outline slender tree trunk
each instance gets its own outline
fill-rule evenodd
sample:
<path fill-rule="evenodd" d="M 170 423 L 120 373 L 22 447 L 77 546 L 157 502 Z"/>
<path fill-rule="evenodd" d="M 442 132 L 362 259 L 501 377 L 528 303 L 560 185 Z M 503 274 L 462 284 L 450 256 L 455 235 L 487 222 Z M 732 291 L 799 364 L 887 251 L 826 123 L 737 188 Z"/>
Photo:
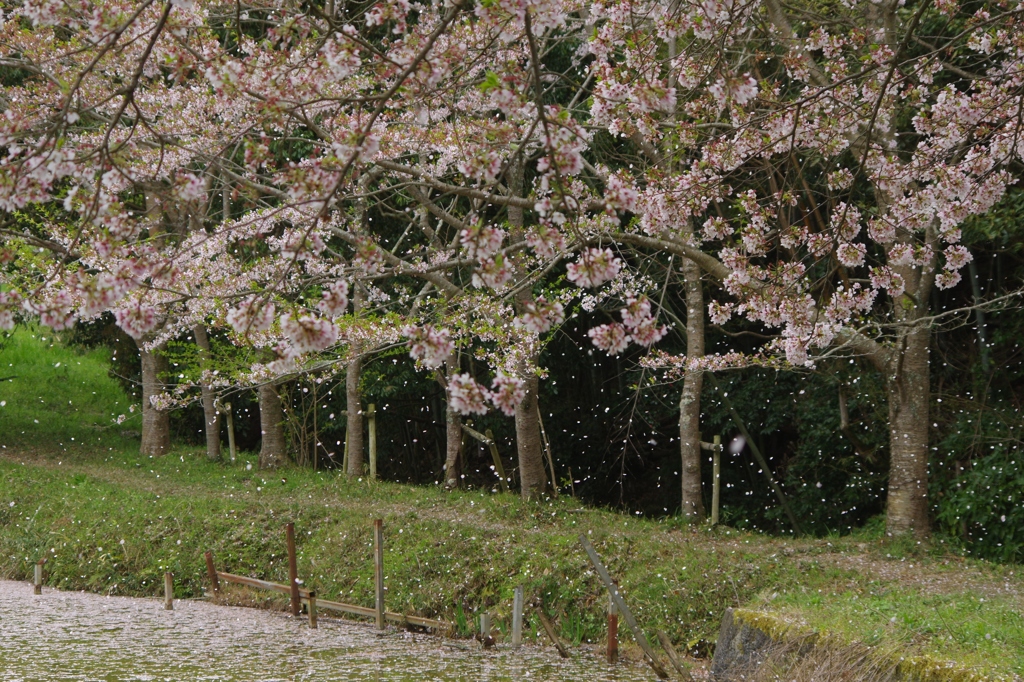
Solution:
<path fill-rule="evenodd" d="M 259 458 L 259 469 L 273 469 L 282 466 L 286 461 L 286 443 L 283 424 L 284 418 L 282 404 L 277 391 L 277 387 L 271 384 L 263 384 L 258 389 L 262 440 Z"/>
<path fill-rule="evenodd" d="M 201 385 L 201 396 L 204 415 L 204 427 L 206 438 L 207 456 L 210 461 L 221 461 L 221 447 L 219 418 L 215 403 L 215 394 L 211 386 L 205 380 Z M 197 325 L 193 330 L 195 337 L 196 343 L 200 350 L 200 366 L 202 371 L 208 370 L 212 356 L 207 332 L 203 325 Z"/>
<path fill-rule="evenodd" d="M 890 436 L 890 467 L 887 506 L 887 531 L 893 535 L 910 534 L 921 537 L 929 534 L 928 483 L 928 469 L 930 374 L 929 362 L 930 330 L 926 325 L 912 327 L 905 337 L 905 348 L 892 361 L 896 366 L 887 378 Z"/>
<path fill-rule="evenodd" d="M 346 375 L 347 427 L 346 435 L 348 465 L 347 474 L 351 477 L 363 476 L 364 456 L 364 437 L 363 414 L 360 398 L 359 386 L 362 360 L 357 354 L 348 364 Z"/>
<path fill-rule="evenodd" d="M 703 381 L 703 371 L 687 369 L 684 374 L 680 403 L 679 433 L 680 437 L 681 467 L 682 513 L 684 518 L 695 523 L 704 520 L 705 514 L 702 493 L 700 435 L 701 394 Z M 687 357 L 691 359 L 702 357 L 704 353 L 704 305 L 699 266 L 689 259 L 683 259 L 681 267 L 684 277 L 687 314 L 686 326 L 687 342 Z"/>
<path fill-rule="evenodd" d="M 165 346 L 162 344 L 150 352 L 140 346 L 142 373 L 142 438 L 140 453 L 157 456 L 165 454 L 170 448 L 170 433 L 169 412 L 152 406 L 151 397 L 164 392 L 164 378 L 169 372 L 169 362 L 164 354 Z"/>
<path fill-rule="evenodd" d="M 546 489 L 548 480 L 545 471 L 543 446 L 540 430 L 538 406 L 539 379 L 535 371 L 538 357 L 531 354 L 519 364 L 519 377 L 525 381 L 526 397 L 515 407 L 516 438 L 521 490 L 523 499 L 538 499 Z M 523 195 L 524 173 L 522 161 L 511 163 L 508 173 L 508 182 L 511 193 L 517 196 Z M 523 239 L 524 225 L 523 208 L 508 206 L 508 216 L 512 241 Z M 531 295 L 527 289 L 516 295 L 517 310 L 522 303 L 530 301 Z M 527 273 L 515 272 L 516 280 Z"/>
<path fill-rule="evenodd" d="M 547 488 L 548 480 L 544 466 L 542 441 L 538 416 L 538 399 L 539 379 L 535 373 L 523 371 L 523 375 L 526 383 L 526 397 L 515 407 L 515 417 L 521 493 L 524 499 L 539 499 Z"/>
<path fill-rule="evenodd" d="M 454 489 L 458 487 L 461 479 L 461 456 L 463 439 L 461 417 L 459 413 L 453 409 L 449 399 L 446 410 L 446 444 L 445 485 L 446 489 Z M 454 375 L 458 373 L 460 368 L 457 354 L 451 353 L 446 360 L 446 372 L 449 383 Z"/>
<path fill-rule="evenodd" d="M 346 427 L 347 473 L 349 477 L 354 478 L 364 475 L 364 425 L 359 386 L 362 366 L 362 348 L 357 342 L 353 342 L 350 348 L 352 358 L 346 368 L 346 408 L 347 412 Z M 365 293 L 362 287 L 356 282 L 353 287 L 352 299 L 353 313 L 359 315 L 365 300 Z"/>

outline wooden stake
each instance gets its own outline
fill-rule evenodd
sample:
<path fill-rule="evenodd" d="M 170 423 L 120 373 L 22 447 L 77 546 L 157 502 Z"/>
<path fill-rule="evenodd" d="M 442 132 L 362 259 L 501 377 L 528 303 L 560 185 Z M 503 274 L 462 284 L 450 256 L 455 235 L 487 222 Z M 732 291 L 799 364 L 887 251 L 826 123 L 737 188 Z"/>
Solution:
<path fill-rule="evenodd" d="M 313 411 L 313 456 L 314 472 L 318 471 L 318 450 L 319 446 L 318 431 L 318 410 L 317 383 L 314 379 L 312 383 Z"/>
<path fill-rule="evenodd" d="M 220 589 L 217 572 L 215 569 L 212 554 L 210 551 L 205 552 L 205 557 L 208 577 L 214 594 L 219 594 Z"/>
<path fill-rule="evenodd" d="M 549 467 L 552 492 L 553 497 L 558 498 L 558 486 L 553 462 L 553 458 L 549 442 L 544 427 L 540 409 L 539 402 L 536 404 L 537 410 L 538 422 L 541 434 L 544 441 L 547 458 Z"/>
<path fill-rule="evenodd" d="M 236 463 L 236 454 L 235 435 L 233 421 L 233 412 L 231 403 L 224 404 L 225 412 L 226 410 L 228 437 L 230 458 L 231 463 Z"/>
<path fill-rule="evenodd" d="M 772 474 L 765 459 L 747 430 L 743 421 L 725 392 L 720 387 L 713 373 L 706 373 L 721 397 L 723 403 L 729 411 L 735 424 L 745 439 L 756 461 L 761 468 L 762 472 L 783 508 L 796 534 L 803 535 L 802 529 L 798 522 L 796 517 L 789 505 L 786 496 Z"/>
<path fill-rule="evenodd" d="M 609 591 L 611 597 L 638 644 L 647 656 L 648 662 L 659 678 L 665 679 L 669 676 L 655 655 L 649 642 L 626 604 L 622 598 L 616 586 L 591 543 L 587 540 L 586 536 L 581 534 L 578 539 L 587 553 L 599 576 Z"/>
<path fill-rule="evenodd" d="M 523 586 L 519 586 L 514 589 L 513 612 L 512 635 L 512 644 L 514 648 L 519 648 L 522 643 L 523 609 L 524 595 L 524 590 Z"/>
<path fill-rule="evenodd" d="M 712 457 L 713 459 L 713 494 L 712 499 L 711 522 L 712 526 L 717 526 L 719 522 L 720 490 L 721 452 L 722 448 L 720 435 L 715 435 L 714 440 Z"/>
<path fill-rule="evenodd" d="M 42 578 L 43 560 L 39 560 L 34 566 L 34 595 L 42 595 Z"/>
<path fill-rule="evenodd" d="M 301 605 L 297 572 L 297 564 L 294 534 L 294 524 L 290 522 L 286 524 L 286 539 L 288 562 L 290 593 L 290 604 L 293 617 L 297 617 L 300 615 Z"/>
<path fill-rule="evenodd" d="M 556 647 L 559 653 L 562 658 L 569 658 L 569 654 L 556 635 L 553 625 L 544 613 L 541 608 L 537 608 L 536 612 L 546 633 L 551 641 Z"/>
<path fill-rule="evenodd" d="M 485 612 L 480 615 L 480 634 L 482 642 L 491 636 L 491 621 L 490 614 Z"/>
<path fill-rule="evenodd" d="M 309 627 L 316 630 L 318 626 L 317 621 L 317 603 L 315 591 L 310 591 L 308 597 L 308 617 Z"/>
<path fill-rule="evenodd" d="M 693 682 L 693 677 L 677 653 L 669 637 L 665 632 L 658 630 L 657 633 L 658 638 L 670 661 L 681 677 L 688 682 Z"/>
<path fill-rule="evenodd" d="M 374 565 L 376 605 L 376 622 L 377 628 L 383 630 L 385 626 L 384 587 L 383 562 L 383 550 L 382 519 L 377 519 L 373 521 L 374 535 Z"/>
<path fill-rule="evenodd" d="M 609 664 L 613 664 L 617 663 L 618 657 L 618 612 L 613 598 L 609 597 L 608 616 L 608 634 L 607 659 Z"/>
<path fill-rule="evenodd" d="M 508 483 L 491 428 L 487 429 L 485 433 L 492 458 L 495 468 L 495 472 L 499 478 L 502 491 L 507 493 L 508 489 Z"/>
<path fill-rule="evenodd" d="M 366 412 L 368 423 L 368 438 L 369 460 L 369 479 L 374 482 L 377 478 L 377 458 L 376 437 L 375 414 L 375 404 L 370 403 Z"/>
<path fill-rule="evenodd" d="M 173 577 L 171 572 L 165 572 L 164 577 L 165 601 L 164 606 L 165 610 L 173 610 L 174 593 L 173 582 Z"/>
<path fill-rule="evenodd" d="M 343 448 L 342 472 L 347 472 L 348 468 L 349 435 L 346 428 L 346 436 L 344 441 Z"/>

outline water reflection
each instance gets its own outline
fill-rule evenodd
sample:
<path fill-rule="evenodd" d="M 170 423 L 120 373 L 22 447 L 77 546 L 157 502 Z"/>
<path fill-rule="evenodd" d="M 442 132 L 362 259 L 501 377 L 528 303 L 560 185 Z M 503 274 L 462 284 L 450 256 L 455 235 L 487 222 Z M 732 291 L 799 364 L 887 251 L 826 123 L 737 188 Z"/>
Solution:
<path fill-rule="evenodd" d="M 637 666 L 609 666 L 594 655 L 582 654 L 564 662 L 551 650 L 527 646 L 516 652 L 503 646 L 483 652 L 476 643 L 394 631 L 378 634 L 373 628 L 321 618 L 319 630 L 310 630 L 304 622 L 276 612 L 213 605 L 200 601 L 176 601 L 174 611 L 164 611 L 162 600 L 115 597 L 44 589 L 43 596 L 34 596 L 28 583 L 0 581 L 0 679 L 12 682 L 43 680 L 138 681 L 226 680 L 251 681 L 333 680 L 443 681 L 464 680 L 601 680 L 626 682 L 655 679 L 648 669 Z"/>

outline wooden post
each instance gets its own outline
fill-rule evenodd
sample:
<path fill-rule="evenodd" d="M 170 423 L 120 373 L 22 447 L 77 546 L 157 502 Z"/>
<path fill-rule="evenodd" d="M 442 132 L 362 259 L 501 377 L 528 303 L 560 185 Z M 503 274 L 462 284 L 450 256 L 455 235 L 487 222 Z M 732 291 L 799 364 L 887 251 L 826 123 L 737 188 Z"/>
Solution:
<path fill-rule="evenodd" d="M 481 641 L 485 640 L 491 636 L 491 619 L 490 614 L 485 612 L 480 615 L 480 624 L 479 622 Z"/>
<path fill-rule="evenodd" d="M 720 487 L 721 453 L 722 447 L 720 434 L 713 437 L 713 450 L 712 454 L 713 462 L 713 494 L 712 499 L 711 522 L 712 526 L 717 526 L 719 522 Z"/>
<path fill-rule="evenodd" d="M 308 597 L 308 617 L 309 627 L 312 629 L 318 629 L 317 619 L 316 592 L 311 590 Z"/>
<path fill-rule="evenodd" d="M 545 445 L 545 450 L 547 457 L 549 467 L 550 479 L 553 497 L 558 498 L 558 486 L 553 462 L 553 458 L 550 446 L 543 423 L 539 403 L 536 403 L 538 422 L 542 438 Z"/>
<path fill-rule="evenodd" d="M 635 640 L 647 657 L 649 663 L 659 678 L 665 679 L 669 676 L 657 658 L 649 642 L 626 604 L 619 593 L 618 589 L 591 543 L 587 540 L 586 536 L 581 534 L 578 539 L 587 553 L 599 576 L 604 583 L 619 612 L 632 632 Z"/>
<path fill-rule="evenodd" d="M 725 392 L 720 387 L 713 372 L 705 373 L 721 397 L 722 402 L 730 412 L 732 419 L 743 436 L 761 470 L 784 510 L 796 534 L 803 535 L 802 529 L 794 513 L 788 503 L 786 496 L 772 474 L 765 459 L 746 428 L 742 419 Z"/>
<path fill-rule="evenodd" d="M 508 482 L 491 429 L 486 429 L 485 434 L 488 440 L 488 444 L 494 465 L 495 471 L 499 478 L 502 491 L 508 493 Z"/>
<path fill-rule="evenodd" d="M 377 457 L 376 438 L 375 415 L 375 404 L 370 403 L 366 412 L 368 423 L 368 439 L 369 461 L 369 479 L 374 482 L 377 478 Z"/>
<path fill-rule="evenodd" d="M 290 593 L 290 603 L 292 616 L 297 618 L 300 614 L 301 607 L 297 571 L 297 564 L 294 533 L 294 524 L 290 522 L 286 524 L 286 541 L 287 547 Z"/>
<path fill-rule="evenodd" d="M 682 679 L 689 682 L 693 682 L 693 678 L 690 672 L 682 661 L 675 649 L 669 637 L 664 631 L 658 630 L 657 635 L 661 644 L 674 668 L 676 669 Z"/>
<path fill-rule="evenodd" d="M 562 658 L 569 658 L 569 654 L 558 638 L 553 626 L 551 622 L 543 612 L 542 608 L 537 608 L 536 612 L 541 623 L 545 631 L 549 638 L 556 647 L 559 653 Z"/>
<path fill-rule="evenodd" d="M 224 403 L 224 407 L 227 420 L 227 425 L 230 459 L 230 460 L 233 465 L 236 461 L 236 454 L 235 435 L 233 421 L 233 412 L 231 403 Z"/>
<path fill-rule="evenodd" d="M 609 596 L 608 616 L 607 614 L 608 626 L 607 660 L 609 664 L 613 664 L 617 663 L 618 657 L 618 611 L 613 598 Z"/>
<path fill-rule="evenodd" d="M 214 565 L 212 554 L 210 551 L 205 552 L 205 557 L 208 577 L 214 594 L 219 594 L 220 589 L 219 586 L 219 580 Z"/>
<path fill-rule="evenodd" d="M 41 558 L 34 566 L 34 595 L 42 595 L 42 579 L 43 561 Z"/>
<path fill-rule="evenodd" d="M 173 610 L 174 591 L 173 584 L 173 577 L 171 572 L 165 572 L 164 577 L 165 600 L 164 605 L 165 610 Z"/>
<path fill-rule="evenodd" d="M 375 604 L 376 610 L 375 612 L 377 628 L 383 630 L 385 626 L 383 559 L 382 519 L 377 519 L 373 521 L 374 537 L 374 561 L 375 593 L 376 597 Z"/>
<path fill-rule="evenodd" d="M 342 472 L 347 472 L 348 468 L 349 435 L 346 427 L 346 433 L 344 442 L 343 447 Z M 345 411 L 342 412 L 345 414 Z"/>
<path fill-rule="evenodd" d="M 522 643 L 523 609 L 524 595 L 524 590 L 523 586 L 519 586 L 514 589 L 513 612 L 512 635 L 512 644 L 514 648 L 519 648 Z"/>

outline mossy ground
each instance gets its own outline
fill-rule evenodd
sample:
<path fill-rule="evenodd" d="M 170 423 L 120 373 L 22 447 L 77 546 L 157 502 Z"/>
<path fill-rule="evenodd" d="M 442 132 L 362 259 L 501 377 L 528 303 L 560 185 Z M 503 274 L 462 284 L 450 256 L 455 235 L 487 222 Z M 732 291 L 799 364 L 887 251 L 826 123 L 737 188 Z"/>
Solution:
<path fill-rule="evenodd" d="M 649 519 L 585 507 L 571 497 L 529 504 L 512 495 L 350 480 L 335 473 L 294 468 L 258 472 L 254 455 L 245 453 L 235 465 L 207 462 L 201 450 L 181 448 L 158 459 L 137 455 L 137 442 L 111 421 L 128 403 L 106 376 L 105 356 L 50 346 L 40 333 L 20 332 L 0 350 L 0 365 L 27 380 L 0 383 L 0 523 L 0 576 L 27 580 L 34 562 L 45 555 L 49 585 L 114 594 L 158 595 L 165 569 L 175 573 L 179 596 L 200 596 L 204 588 L 203 551 L 212 550 L 221 569 L 285 582 L 284 522 L 296 524 L 300 576 L 323 598 L 372 605 L 371 520 L 384 518 L 387 608 L 456 622 L 465 634 L 477 610 L 490 609 L 500 630 L 507 629 L 514 587 L 523 583 L 529 598 L 542 599 L 566 639 L 576 644 L 602 640 L 607 596 L 576 539 L 587 533 L 623 589 L 627 601 L 648 633 L 662 628 L 679 644 L 714 638 L 726 606 L 771 609 L 807 626 L 869 643 L 904 646 L 913 653 L 961 663 L 992 674 L 1024 675 L 1024 585 L 1019 568 L 965 560 L 939 542 L 925 544 L 887 539 L 877 528 L 844 538 L 784 539 L 722 529 L 691 529 L 673 518 Z"/>

